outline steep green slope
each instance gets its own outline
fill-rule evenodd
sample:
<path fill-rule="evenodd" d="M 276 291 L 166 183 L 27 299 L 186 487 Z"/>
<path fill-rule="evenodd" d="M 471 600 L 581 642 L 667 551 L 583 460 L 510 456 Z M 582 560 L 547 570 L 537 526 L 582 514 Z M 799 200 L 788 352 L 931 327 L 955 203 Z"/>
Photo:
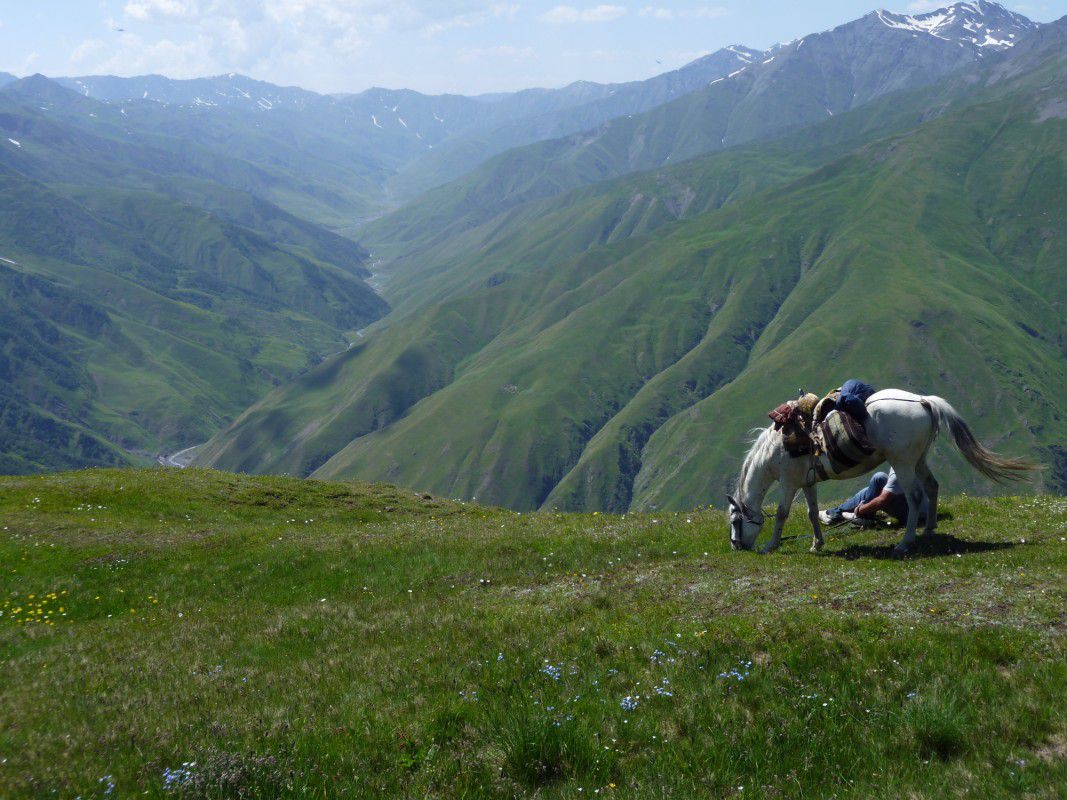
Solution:
<path fill-rule="evenodd" d="M 40 76 L 12 83 L 0 95 L 0 187 L 6 202 L 0 221 L 0 256 L 6 266 L 7 371 L 19 377 L 4 388 L 5 471 L 118 463 L 203 441 L 267 390 L 348 345 L 347 332 L 381 317 L 388 307 L 367 284 L 367 253 L 358 244 L 287 212 L 257 194 L 262 186 L 285 187 L 275 173 L 234 156 L 184 142 L 171 131 L 159 135 L 135 134 L 115 119 L 129 120 L 125 110 L 82 97 Z M 26 297 L 55 299 L 46 303 L 26 304 Z M 79 324 L 83 317 L 92 321 L 92 331 Z"/>
<path fill-rule="evenodd" d="M 610 240 L 623 248 L 631 235 L 653 231 L 673 220 L 696 192 L 668 176 L 650 176 L 636 185 L 620 185 L 614 191 L 575 196 L 572 204 L 553 209 L 538 205 L 510 211 L 505 220 L 445 242 L 436 255 L 444 261 L 430 262 L 420 280 L 413 276 L 412 298 L 402 304 L 363 342 L 264 399 L 242 416 L 229 433 L 215 439 L 200 452 L 201 460 L 231 469 L 284 471 L 306 475 L 355 437 L 369 433 L 402 417 L 415 403 L 451 382 L 460 365 L 513 325 L 572 289 L 584 269 L 596 269 L 606 261 L 602 253 L 585 262 L 583 253 Z M 784 158 L 751 155 L 713 160 L 701 167 L 700 201 L 714 207 L 798 174 L 796 166 Z M 546 265 L 577 265 L 577 279 L 560 266 L 557 279 L 545 281 Z"/>
<path fill-rule="evenodd" d="M 319 475 L 388 474 L 394 480 L 512 504 L 625 509 L 632 504 L 690 508 L 724 486 L 737 460 L 743 431 L 764 415 L 745 398 L 782 398 L 798 386 L 826 388 L 855 373 L 884 386 L 899 386 L 948 395 L 966 409 L 986 436 L 1010 450 L 1053 456 L 1043 448 L 1064 441 L 1067 382 L 1064 357 L 1063 234 L 1067 213 L 1061 188 L 1067 178 L 1065 124 L 1057 118 L 1037 123 L 1039 107 L 1007 101 L 960 114 L 825 169 L 779 193 L 694 219 L 628 250 L 603 252 L 604 266 L 582 277 L 561 307 L 547 306 L 526 326 L 513 328 L 474 358 L 448 387 L 423 401 L 398 423 L 354 441 L 320 470 Z M 977 488 L 975 477 L 954 468 L 954 485 Z M 480 401 L 490 406 L 485 415 L 466 413 Z M 1062 487 L 1065 475 L 1055 473 L 1048 480 Z"/>
<path fill-rule="evenodd" d="M 5 471 L 33 467 L 115 463 L 117 447 L 142 455 L 201 441 L 266 390 L 348 344 L 343 331 L 361 326 L 383 314 L 386 305 L 351 271 L 274 244 L 253 231 L 155 194 L 108 189 L 68 189 L 67 195 L 15 175 L 0 176 L 6 211 L 0 218 L 0 250 L 9 290 L 4 299 L 7 370 L 13 377 L 5 388 L 5 436 L 16 437 L 20 444 L 2 450 L 21 459 L 4 464 Z M 95 443 L 85 453 L 66 459 L 48 425 Z"/>
<path fill-rule="evenodd" d="M 418 304 L 362 346 L 262 401 L 208 447 L 205 460 L 232 468 L 370 476 L 523 508 L 537 505 L 606 508 L 653 504 L 690 507 L 717 493 L 736 465 L 742 432 L 799 385 L 824 389 L 855 373 L 873 381 L 946 395 L 967 411 L 981 433 L 1005 447 L 1056 464 L 1055 445 L 1064 439 L 1063 274 L 1064 182 L 1063 49 L 1053 36 L 1029 58 L 1023 51 L 977 103 L 870 146 L 786 185 L 655 230 L 593 247 L 574 207 L 562 212 L 568 224 L 511 233 L 510 247 L 488 248 L 447 302 Z M 949 486 L 980 488 L 975 475 L 948 461 Z M 1063 485 L 1062 465 L 1043 477 L 1048 486 Z M 539 240 L 544 262 L 523 262 Z M 567 232 L 580 232 L 580 245 L 568 252 Z"/>
<path fill-rule="evenodd" d="M 110 332 L 111 321 L 102 309 L 48 281 L 18 271 L 5 260 L 0 262 L 0 474 L 126 463 L 128 457 L 79 422 L 90 409 L 85 387 L 91 386 L 91 376 L 76 356 L 80 338 L 100 337 Z"/>

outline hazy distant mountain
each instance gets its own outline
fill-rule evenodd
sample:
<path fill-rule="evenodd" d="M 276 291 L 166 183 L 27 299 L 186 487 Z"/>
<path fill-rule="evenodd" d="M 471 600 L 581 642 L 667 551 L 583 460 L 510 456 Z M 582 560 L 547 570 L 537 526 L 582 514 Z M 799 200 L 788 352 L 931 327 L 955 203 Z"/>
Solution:
<path fill-rule="evenodd" d="M 317 221 L 337 227 L 349 226 L 395 202 L 462 175 L 493 155 L 520 144 L 575 132 L 624 114 L 637 113 L 695 90 L 759 57 L 759 52 L 735 45 L 648 80 L 606 85 L 581 80 L 559 89 L 536 89 L 473 97 L 453 95 L 430 96 L 409 90 L 372 89 L 356 94 L 322 95 L 298 88 L 280 87 L 237 74 L 179 81 L 156 75 L 132 77 L 90 76 L 56 79 L 55 83 L 86 98 L 108 104 L 110 112 L 95 111 L 132 132 L 178 135 L 202 147 L 219 147 L 256 165 L 288 166 L 303 179 L 315 179 L 319 198 L 309 203 L 307 190 L 299 205 L 291 199 L 292 189 L 265 190 L 269 199 Z"/>
<path fill-rule="evenodd" d="M 169 105 L 231 108 L 266 111 L 282 107 L 305 109 L 323 101 L 323 97 L 313 92 L 293 87 L 281 87 L 233 73 L 223 76 L 178 80 L 159 75 L 136 76 L 127 78 L 112 76 L 86 76 L 75 78 L 57 78 L 56 82 L 87 97 L 107 102 L 121 102 L 143 99 Z"/>
<path fill-rule="evenodd" d="M 399 196 L 407 198 L 466 173 L 497 153 L 532 142 L 568 135 L 625 115 L 639 113 L 702 88 L 709 83 L 763 57 L 761 52 L 739 45 L 732 45 L 695 60 L 678 69 L 641 81 L 606 85 L 583 83 L 556 90 L 532 90 L 505 96 L 499 100 L 503 121 L 448 140 L 404 170 L 390 185 Z M 582 97 L 576 97 L 575 87 L 583 88 Z M 556 100 L 555 107 L 548 107 L 547 100 Z M 563 96 L 568 102 L 558 102 Z"/>
<path fill-rule="evenodd" d="M 980 62 L 986 53 L 1002 51 L 1038 25 L 991 2 L 968 2 L 916 17 L 875 12 L 825 32 L 813 34 L 780 47 L 774 54 L 739 67 L 705 87 L 641 114 L 619 117 L 569 137 L 544 141 L 501 154 L 455 183 L 430 192 L 381 224 L 390 230 L 380 238 L 395 241 L 397 228 L 407 229 L 402 238 L 415 235 L 425 240 L 438 236 L 442 227 L 471 224 L 511 203 L 554 194 L 617 175 L 652 168 L 753 141 L 767 139 L 857 107 L 895 91 L 923 87 L 952 72 Z"/>

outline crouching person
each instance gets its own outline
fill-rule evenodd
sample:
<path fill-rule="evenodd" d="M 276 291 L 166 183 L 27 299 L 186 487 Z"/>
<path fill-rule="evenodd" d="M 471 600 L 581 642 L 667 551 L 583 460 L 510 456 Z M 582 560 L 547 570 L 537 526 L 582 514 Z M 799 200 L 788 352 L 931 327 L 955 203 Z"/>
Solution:
<path fill-rule="evenodd" d="M 867 486 L 841 505 L 820 512 L 819 518 L 824 524 L 832 525 L 842 521 L 857 519 L 874 519 L 878 511 L 883 511 L 901 524 L 906 524 L 908 515 L 908 505 L 903 488 L 899 484 L 895 471 L 891 468 L 888 473 L 876 472 L 871 478 Z M 929 508 L 929 501 L 924 492 L 918 524 L 924 525 Z"/>

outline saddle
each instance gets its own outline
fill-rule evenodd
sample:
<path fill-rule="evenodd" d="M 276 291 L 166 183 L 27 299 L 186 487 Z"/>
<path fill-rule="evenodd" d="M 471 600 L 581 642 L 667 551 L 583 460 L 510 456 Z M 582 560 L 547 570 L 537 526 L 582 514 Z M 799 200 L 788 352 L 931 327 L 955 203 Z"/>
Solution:
<path fill-rule="evenodd" d="M 775 431 L 783 431 L 784 445 L 791 458 L 814 454 L 812 434 L 816 409 L 820 399 L 815 394 L 807 393 L 796 399 L 782 404 L 767 414 L 774 424 Z"/>
<path fill-rule="evenodd" d="M 838 406 L 841 390 L 837 389 L 820 398 L 812 393 L 803 394 L 800 398 L 782 404 L 768 413 L 776 431 L 782 431 L 784 447 L 791 457 L 812 456 L 816 473 L 822 481 L 834 474 L 844 472 L 868 458 L 876 450 L 868 438 L 862 421 Z"/>

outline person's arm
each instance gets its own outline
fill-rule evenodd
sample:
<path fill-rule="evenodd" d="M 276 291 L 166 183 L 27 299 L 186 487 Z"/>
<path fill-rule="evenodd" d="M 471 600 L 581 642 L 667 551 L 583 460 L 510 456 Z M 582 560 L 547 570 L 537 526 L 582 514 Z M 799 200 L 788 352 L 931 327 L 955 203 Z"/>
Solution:
<path fill-rule="evenodd" d="M 857 516 L 867 518 L 874 517 L 877 511 L 882 510 L 888 511 L 894 497 L 893 493 L 889 491 L 883 491 L 879 496 L 866 503 L 862 504 L 856 508 L 855 512 Z"/>

